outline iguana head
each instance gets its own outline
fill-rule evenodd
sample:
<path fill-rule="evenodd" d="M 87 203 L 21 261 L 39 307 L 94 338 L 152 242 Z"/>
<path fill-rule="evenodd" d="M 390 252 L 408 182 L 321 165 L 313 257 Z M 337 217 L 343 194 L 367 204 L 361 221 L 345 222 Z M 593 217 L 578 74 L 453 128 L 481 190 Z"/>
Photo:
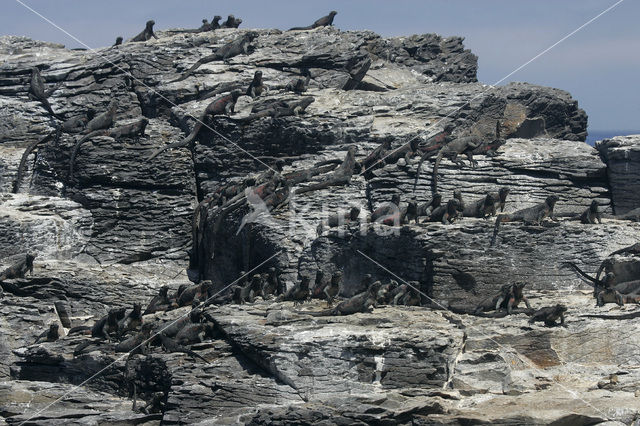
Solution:
<path fill-rule="evenodd" d="M 559 201 L 559 197 L 555 195 L 550 195 L 552 196 L 548 196 L 545 201 L 548 206 L 552 209 L 554 208 L 556 202 Z"/>

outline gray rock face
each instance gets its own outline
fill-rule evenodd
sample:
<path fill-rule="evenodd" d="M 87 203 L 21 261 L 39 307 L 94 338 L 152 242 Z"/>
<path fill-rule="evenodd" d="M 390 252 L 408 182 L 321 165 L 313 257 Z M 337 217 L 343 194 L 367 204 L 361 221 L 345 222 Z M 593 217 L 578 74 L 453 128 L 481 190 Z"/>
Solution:
<path fill-rule="evenodd" d="M 576 218 L 595 198 L 605 214 L 635 208 L 633 138 L 604 141 L 595 150 L 584 143 L 588 117 L 566 91 L 520 83 L 492 88 L 476 83 L 477 57 L 463 47 L 462 38 L 429 34 L 386 39 L 366 30 L 344 32 L 328 27 L 305 31 L 260 30 L 247 53 L 202 65 L 192 76 L 175 83 L 196 61 L 247 32 L 228 28 L 205 33 L 157 32 L 160 39 L 85 52 L 14 36 L 0 38 L 0 273 L 27 252 L 36 252 L 33 274 L 0 282 L 0 417 L 9 424 L 181 424 L 185 423 L 246 424 L 594 424 L 606 421 L 629 424 L 638 418 L 640 355 L 636 346 L 638 309 L 632 305 L 596 307 L 591 288 L 561 264 L 570 260 L 591 274 L 611 252 L 639 241 L 639 224 L 605 217 L 602 225 L 583 225 Z M 182 353 L 166 353 L 154 339 L 142 355 L 115 352 L 116 341 L 96 340 L 81 332 L 69 334 L 61 307 L 67 312 L 72 327 L 90 327 L 110 309 L 145 304 L 166 284 L 171 295 L 190 278 L 212 279 L 215 295 L 226 290 L 242 270 L 260 273 L 277 266 L 289 288 L 303 276 L 314 277 L 317 270 L 344 273 L 340 298 L 363 291 L 362 277 L 368 273 L 378 280 L 418 281 L 424 306 L 376 306 L 371 313 L 326 317 L 326 301 L 298 305 L 270 300 L 241 305 L 208 306 L 205 310 L 217 333 L 190 348 L 207 361 Z M 459 166 L 444 157 L 438 171 L 439 190 L 445 203 L 458 188 L 468 204 L 505 185 L 511 189 L 504 214 L 532 206 L 552 195 L 560 196 L 555 210 L 559 220 L 539 224 L 503 223 L 493 247 L 494 219 L 463 218 L 453 224 L 423 223 L 391 227 L 367 223 L 374 209 L 400 192 L 402 205 L 429 200 L 435 156 L 425 161 L 414 192 L 419 156 L 398 155 L 366 174 L 357 166 L 384 141 L 395 151 L 413 140 L 421 151 L 428 137 L 453 122 L 456 137 L 472 135 L 491 142 L 498 121 L 506 141 L 494 157 L 477 154 L 478 167 Z M 69 166 L 71 153 L 82 135 L 62 133 L 30 153 L 17 194 L 11 193 L 22 155 L 31 143 L 54 131 L 58 124 L 39 103 L 26 98 L 31 66 L 40 66 L 48 89 L 57 88 L 49 98 L 53 110 L 66 119 L 104 112 L 112 98 L 118 98 L 115 126 L 148 118 L 145 135 L 130 137 L 93 136 L 80 145 L 72 175 Z M 529 324 L 523 313 L 493 319 L 453 313 L 448 307 L 473 306 L 505 285 L 522 280 L 533 308 L 563 303 L 569 307 L 564 328 Z M 244 91 L 259 68 L 268 89 L 259 97 L 240 96 L 232 116 L 207 117 L 192 146 L 166 150 L 149 162 L 150 154 L 189 135 L 207 104 L 236 88 Z M 290 196 L 267 212 L 244 200 L 246 178 L 265 178 L 281 158 Z M 237 120 L 281 102 L 298 102 L 301 96 L 285 88 L 309 70 L 309 88 L 301 94 L 315 99 L 300 115 Z M 361 208 L 358 221 L 318 232 L 318 223 L 353 206 Z M 638 272 L 638 256 L 614 256 L 613 271 L 629 280 Z M 143 316 L 144 323 L 168 324 L 189 314 L 189 307 Z M 352 145 L 356 150 L 352 177 L 340 181 L 338 175 Z M 56 341 L 33 344 L 51 324 L 59 324 L 63 335 Z M 220 195 L 230 199 L 238 193 L 238 208 L 229 212 L 219 207 Z M 471 273 L 476 283 L 456 281 L 453 273 Z M 313 191 L 295 192 L 328 182 L 337 184 Z M 582 317 L 601 313 L 618 319 Z M 73 355 L 79 345 L 88 345 L 85 352 Z"/>
<path fill-rule="evenodd" d="M 607 169 L 615 211 L 616 214 L 622 215 L 640 207 L 640 169 L 638 165 L 640 164 L 640 135 L 633 135 L 629 136 L 618 136 L 611 139 L 606 139 L 596 143 L 596 147 L 607 164 Z"/>

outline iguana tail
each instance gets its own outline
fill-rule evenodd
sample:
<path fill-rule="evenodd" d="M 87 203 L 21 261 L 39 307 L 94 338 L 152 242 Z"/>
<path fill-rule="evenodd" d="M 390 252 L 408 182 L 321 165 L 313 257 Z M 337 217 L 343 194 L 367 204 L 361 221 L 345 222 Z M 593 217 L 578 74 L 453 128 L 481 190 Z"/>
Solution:
<path fill-rule="evenodd" d="M 308 26 L 304 27 L 294 27 L 289 29 L 288 31 L 299 30 L 309 30 L 313 29 L 313 26 Z"/>
<path fill-rule="evenodd" d="M 187 354 L 195 358 L 198 358 L 204 361 L 205 363 L 210 364 L 210 362 L 200 355 L 192 350 L 185 347 L 180 347 L 180 349 L 182 352 Z"/>
<path fill-rule="evenodd" d="M 443 151 L 441 150 L 436 158 L 432 173 L 432 192 L 435 193 L 437 192 L 438 176 L 438 169 L 441 159 L 442 161 L 443 155 Z"/>
<path fill-rule="evenodd" d="M 195 70 L 196 70 L 203 64 L 212 61 L 211 57 L 216 56 L 214 55 L 209 55 L 199 60 L 184 73 L 183 75 L 176 79 L 169 82 L 169 83 L 173 83 L 185 80 L 187 78 L 193 74 Z"/>
<path fill-rule="evenodd" d="M 568 261 L 569 262 L 564 262 L 563 265 L 571 267 L 573 269 L 581 276 L 595 285 L 599 282 L 594 278 L 590 276 L 580 269 L 575 263 Z"/>
<path fill-rule="evenodd" d="M 76 160 L 77 154 L 81 145 L 87 140 L 93 137 L 106 134 L 108 130 L 97 130 L 85 135 L 78 140 L 75 145 L 71 155 L 69 169 L 69 174 L 68 178 L 71 179 L 73 175 L 73 172 Z"/>
<path fill-rule="evenodd" d="M 421 156 L 416 173 L 416 177 L 414 183 L 413 192 L 415 193 L 417 185 L 419 178 L 422 165 L 426 157 L 426 153 Z"/>
<path fill-rule="evenodd" d="M 59 130 L 54 130 L 44 137 L 31 143 L 26 149 L 23 154 L 17 171 L 16 181 L 14 182 L 13 189 L 12 193 L 17 193 L 20 185 L 26 164 L 27 159 L 31 152 L 40 144 L 46 142 L 52 138 L 52 136 Z"/>
<path fill-rule="evenodd" d="M 500 226 L 500 224 L 508 218 L 508 215 L 504 214 L 499 214 L 496 219 L 495 225 L 494 227 L 494 231 L 493 235 L 491 239 L 490 246 L 494 246 L 499 230 Z"/>
<path fill-rule="evenodd" d="M 331 316 L 336 315 L 335 311 L 335 307 L 334 309 L 326 309 L 321 311 L 315 312 L 311 312 L 293 311 L 297 314 L 302 315 L 307 315 L 317 317 Z"/>
<path fill-rule="evenodd" d="M 148 157 L 147 160 L 148 161 L 152 160 L 160 154 L 165 151 L 172 148 L 176 148 L 189 145 L 195 138 L 201 129 L 203 124 L 201 119 L 195 126 L 191 133 L 184 139 L 180 141 L 172 143 L 161 148 L 157 150 Z"/>

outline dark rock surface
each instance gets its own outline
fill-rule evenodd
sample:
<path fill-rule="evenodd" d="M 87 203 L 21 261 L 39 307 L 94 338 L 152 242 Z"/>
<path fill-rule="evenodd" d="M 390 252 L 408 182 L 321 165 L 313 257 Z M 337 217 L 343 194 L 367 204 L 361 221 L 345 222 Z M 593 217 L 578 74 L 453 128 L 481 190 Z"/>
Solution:
<path fill-rule="evenodd" d="M 621 215 L 638 208 L 640 204 L 640 136 L 636 135 L 629 136 L 619 136 L 609 139 L 605 139 L 596 143 L 596 147 L 600 153 L 607 166 L 608 177 L 611 188 L 612 199 L 615 207 L 615 214 Z"/>
<path fill-rule="evenodd" d="M 206 64 L 184 81 L 171 83 L 197 61 L 248 30 L 226 29 L 203 33 L 156 31 L 160 39 L 85 52 L 14 36 L 0 37 L 0 273 L 27 253 L 36 253 L 33 274 L 0 282 L 0 420 L 10 424 L 390 424 L 589 424 L 637 421 L 640 396 L 637 305 L 595 307 L 591 288 L 562 262 L 573 262 L 592 275 L 610 253 L 639 241 L 640 224 L 605 216 L 602 225 L 584 225 L 576 218 L 595 198 L 604 214 L 621 214 L 638 207 L 636 137 L 605 139 L 594 149 L 585 144 L 587 115 L 567 92 L 518 82 L 495 88 L 476 83 L 477 58 L 462 45 L 463 38 L 428 34 L 385 39 L 369 31 L 343 31 L 327 26 L 306 32 L 259 30 L 248 54 Z M 364 273 L 382 281 L 417 281 L 422 292 L 422 306 L 377 306 L 372 312 L 343 316 L 321 316 L 327 302 L 315 301 L 298 306 L 273 299 L 205 308 L 215 334 L 188 347 L 207 361 L 182 353 L 168 353 L 153 339 L 143 355 L 115 351 L 117 341 L 95 340 L 86 334 L 67 334 L 59 308 L 64 305 L 73 327 L 90 327 L 111 309 L 147 303 L 165 284 L 171 294 L 194 278 L 212 279 L 214 295 L 227 290 L 242 270 L 262 273 L 272 266 L 279 268 L 288 287 L 319 270 L 343 273 L 342 298 L 361 292 Z M 497 120 L 507 140 L 494 157 L 478 154 L 476 168 L 443 159 L 438 170 L 439 190 L 445 203 L 458 188 L 468 204 L 503 186 L 511 189 L 504 212 L 511 213 L 557 194 L 556 221 L 502 224 L 495 246 L 490 246 L 495 219 L 464 218 L 449 226 L 433 222 L 391 227 L 366 223 L 375 208 L 401 193 L 401 204 L 428 201 L 435 156 L 425 161 L 414 192 L 419 155 L 407 159 L 400 155 L 368 174 L 355 167 L 351 178 L 315 191 L 295 192 L 337 177 L 340 167 L 311 176 L 313 170 L 344 161 L 352 145 L 358 162 L 385 141 L 398 150 L 412 140 L 422 143 L 450 122 L 455 125 L 454 136 L 472 135 L 493 141 Z M 26 146 L 55 130 L 56 123 L 39 103 L 26 98 L 31 66 L 40 66 L 48 88 L 58 86 L 49 99 L 53 110 L 65 118 L 105 111 L 112 98 L 118 98 L 117 127 L 147 117 L 146 135 L 131 137 L 94 136 L 80 146 L 73 175 L 69 174 L 70 154 L 81 135 L 64 134 L 37 147 L 29 157 L 21 184 L 11 193 Z M 534 308 L 562 303 L 569 307 L 565 328 L 529 324 L 524 313 L 492 319 L 450 312 L 447 307 L 472 306 L 513 281 L 527 281 L 525 292 Z M 266 214 L 239 196 L 240 207 L 227 214 L 218 206 L 219 194 L 248 178 L 262 178 L 282 158 L 289 197 Z M 207 104 L 236 88 L 244 91 L 258 68 L 268 89 L 259 98 L 239 97 L 234 116 L 207 118 L 194 146 L 166 150 L 149 162 L 151 153 L 188 135 Z M 280 101 L 296 102 L 301 96 L 285 89 L 305 68 L 312 75 L 305 95 L 315 100 L 300 116 L 266 117 L 247 122 L 236 120 Z M 317 231 L 318 223 L 353 206 L 360 207 L 360 218 L 346 226 Z M 632 280 L 640 263 L 635 253 L 615 256 L 613 269 L 620 280 Z M 188 306 L 143 317 L 155 329 L 190 315 Z M 33 344 L 53 322 L 64 332 L 58 341 Z M 476 283 L 459 283 L 452 273 L 471 273 Z M 625 315 L 625 319 L 583 317 L 583 315 Z M 355 74 L 369 68 L 358 85 Z M 73 355 L 79 346 L 90 343 L 84 352 Z"/>

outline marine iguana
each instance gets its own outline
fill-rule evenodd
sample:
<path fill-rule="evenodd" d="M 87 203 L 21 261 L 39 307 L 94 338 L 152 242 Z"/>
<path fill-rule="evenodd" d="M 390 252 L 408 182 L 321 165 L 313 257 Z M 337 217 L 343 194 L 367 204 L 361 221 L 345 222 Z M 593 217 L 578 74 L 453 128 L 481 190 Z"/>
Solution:
<path fill-rule="evenodd" d="M 399 300 L 400 304 L 407 306 L 421 306 L 421 296 L 418 289 L 419 287 L 419 282 L 415 281 L 410 281 L 405 293 L 401 299 Z"/>
<path fill-rule="evenodd" d="M 544 202 L 531 207 L 519 210 L 509 214 L 501 214 L 497 216 L 494 228 L 494 232 L 491 241 L 490 245 L 494 246 L 501 222 L 516 221 L 520 221 L 527 223 L 539 224 L 547 217 L 554 221 L 553 210 L 556 203 L 560 198 L 554 194 L 546 198 Z"/>
<path fill-rule="evenodd" d="M 634 280 L 618 283 L 614 272 L 607 272 L 603 280 L 594 280 L 594 295 L 597 300 L 597 306 L 602 306 L 606 303 L 616 303 L 621 306 L 626 303 L 638 303 L 640 300 L 640 280 Z M 574 263 L 570 265 L 579 272 L 580 270 Z M 582 273 L 584 277 L 591 279 L 586 274 Z"/>
<path fill-rule="evenodd" d="M 154 296 L 143 313 L 143 315 L 151 314 L 157 312 L 164 311 L 168 310 L 170 306 L 170 302 L 168 296 L 169 286 L 164 286 L 160 288 L 158 295 Z"/>
<path fill-rule="evenodd" d="M 180 295 L 177 301 L 179 306 L 187 306 L 192 305 L 194 301 L 205 301 L 208 297 L 208 292 L 213 288 L 213 284 L 210 280 L 206 280 L 199 283 L 186 288 Z"/>
<path fill-rule="evenodd" d="M 178 320 L 171 323 L 167 326 L 162 325 L 155 330 L 155 334 L 161 331 L 168 337 L 173 337 L 177 335 L 183 328 L 191 324 L 196 324 L 201 322 L 203 318 L 203 314 L 202 309 L 197 307 L 193 307 L 188 315 L 180 317 Z"/>
<path fill-rule="evenodd" d="M 127 333 L 127 332 L 135 330 L 142 325 L 142 320 L 141 305 L 137 303 L 134 303 L 132 311 L 122 319 L 118 323 L 118 330 L 115 336 L 119 339 Z"/>
<path fill-rule="evenodd" d="M 127 137 L 135 137 L 137 136 L 144 137 L 146 128 L 149 122 L 148 118 L 144 117 L 136 121 L 125 125 L 124 125 L 109 129 L 94 130 L 80 138 L 75 144 L 70 157 L 69 176 L 72 178 L 78 152 L 82 144 L 93 137 L 100 136 L 107 136 L 116 139 Z"/>
<path fill-rule="evenodd" d="M 338 271 L 333 274 L 329 283 L 327 286 L 325 286 L 323 291 L 326 297 L 327 305 L 330 306 L 334 303 L 333 302 L 339 293 L 342 283 L 342 272 Z"/>
<path fill-rule="evenodd" d="M 186 326 L 179 331 L 175 338 L 176 342 L 181 345 L 187 345 L 201 343 L 206 337 L 213 337 L 217 335 L 214 323 L 208 322 L 202 322 L 204 323 L 191 324 Z"/>
<path fill-rule="evenodd" d="M 265 88 L 262 78 L 263 73 L 259 70 L 255 71 L 253 79 L 248 88 L 245 94 L 250 97 L 255 98 L 261 95 Z"/>
<path fill-rule="evenodd" d="M 0 281 L 17 278 L 24 278 L 27 272 L 33 273 L 33 262 L 36 256 L 33 254 L 27 253 L 23 259 L 21 259 L 9 267 L 4 270 L 0 276 Z"/>
<path fill-rule="evenodd" d="M 520 282 L 513 284 L 504 284 L 497 293 L 492 296 L 485 299 L 474 309 L 474 314 L 478 314 L 484 312 L 494 310 L 498 311 L 502 309 L 506 309 L 508 314 L 512 313 L 514 308 L 517 308 L 518 304 L 523 301 L 529 310 L 531 308 L 527 298 L 523 295 L 523 289 L 526 284 L 527 283 Z"/>
<path fill-rule="evenodd" d="M 294 301 L 294 306 L 301 304 L 308 300 L 310 296 L 309 283 L 310 285 L 310 278 L 307 276 L 303 276 L 300 283 L 296 285 L 284 294 L 279 297 L 277 301 Z"/>
<path fill-rule="evenodd" d="M 400 200 L 400 194 L 393 194 L 390 202 L 386 202 L 381 205 L 375 209 L 372 213 L 370 217 L 370 222 L 376 222 L 380 219 L 390 215 L 396 214 L 399 210 Z"/>
<path fill-rule="evenodd" d="M 565 317 L 565 313 L 567 310 L 567 306 L 560 304 L 556 304 L 555 306 L 543 307 L 534 312 L 528 321 L 531 325 L 532 324 L 537 321 L 543 321 L 546 326 L 551 327 L 557 325 L 556 320 L 560 318 L 560 325 L 564 325 Z"/>
<path fill-rule="evenodd" d="M 355 206 L 347 211 L 342 211 L 335 214 L 329 216 L 326 221 L 321 221 L 316 230 L 317 235 L 322 235 L 325 226 L 332 228 L 336 227 L 356 221 L 358 219 L 360 212 L 360 208 Z"/>
<path fill-rule="evenodd" d="M 234 110 L 235 104 L 241 93 L 239 90 L 234 90 L 229 94 L 216 99 L 207 106 L 195 125 L 190 134 L 183 140 L 169 144 L 155 151 L 147 160 L 152 160 L 167 149 L 180 147 L 189 145 L 193 142 L 201 130 L 204 124 L 203 123 L 207 116 L 215 117 L 217 115 L 223 114 L 230 115 Z"/>
<path fill-rule="evenodd" d="M 104 338 L 109 339 L 117 334 L 118 330 L 118 323 L 126 314 L 126 308 L 114 308 L 109 310 L 107 315 L 96 321 L 91 330 L 91 336 L 95 338 Z"/>
<path fill-rule="evenodd" d="M 384 141 L 369 154 L 365 159 L 361 161 L 362 168 L 359 174 L 364 174 L 366 179 L 370 179 L 373 175 L 372 173 L 374 169 L 380 167 L 384 167 L 385 163 L 385 156 L 387 152 L 391 149 L 391 141 L 392 140 L 388 139 Z"/>
<path fill-rule="evenodd" d="M 382 285 L 378 291 L 377 296 L 377 305 L 386 305 L 390 303 L 392 299 L 391 293 L 398 287 L 398 283 L 394 280 L 392 280 L 387 283 Z"/>
<path fill-rule="evenodd" d="M 201 32 L 210 31 L 211 29 L 211 23 L 210 25 L 207 19 L 202 19 L 202 24 L 199 28 L 194 31 L 197 32 Z"/>
<path fill-rule="evenodd" d="M 370 285 L 367 290 L 355 295 L 348 299 L 340 303 L 333 308 L 318 312 L 297 312 L 299 313 L 316 317 L 323 316 L 328 316 L 349 315 L 361 312 L 366 313 L 377 306 L 377 294 L 381 286 L 381 281 L 376 281 Z"/>
<path fill-rule="evenodd" d="M 452 223 L 455 219 L 460 217 L 461 209 L 461 205 L 459 200 L 455 198 L 447 201 L 446 205 L 442 205 L 433 210 L 427 220 L 431 222 L 440 222 L 443 224 Z"/>
<path fill-rule="evenodd" d="M 464 166 L 463 160 L 458 159 L 457 156 L 465 153 L 473 169 L 477 166 L 477 161 L 473 159 L 473 155 L 483 154 L 492 157 L 497 155 L 496 150 L 507 142 L 500 137 L 500 123 L 496 122 L 496 139 L 486 145 L 484 140 L 477 136 L 470 136 L 457 138 L 450 142 L 440 149 L 435 161 L 432 174 L 432 187 L 433 192 L 437 192 L 438 176 L 438 167 L 443 157 L 446 157 L 459 166 Z M 418 175 L 416 175 L 416 183 L 417 181 Z"/>
<path fill-rule="evenodd" d="M 158 39 L 154 32 L 153 27 L 155 25 L 155 21 L 151 20 L 150 20 L 146 22 L 145 29 L 140 33 L 131 39 L 130 42 L 142 42 L 147 41 L 153 37 L 153 38 Z"/>
<path fill-rule="evenodd" d="M 425 217 L 425 221 L 427 221 L 432 212 L 437 208 L 441 206 L 442 195 L 436 192 L 429 201 L 418 205 L 417 210 L 417 220 L 421 217 Z"/>
<path fill-rule="evenodd" d="M 46 342 L 52 342 L 58 340 L 60 336 L 59 331 L 59 324 L 55 323 L 51 323 L 48 330 L 39 335 L 34 343 L 35 344 Z"/>
<path fill-rule="evenodd" d="M 282 285 L 280 281 L 280 278 L 275 267 L 270 267 L 268 270 L 267 277 L 263 281 L 261 293 L 263 300 L 267 300 L 271 296 L 277 293 L 279 288 L 281 288 Z"/>
<path fill-rule="evenodd" d="M 217 29 L 221 28 L 221 26 L 219 22 L 221 20 L 221 16 L 217 15 L 215 15 L 210 25 L 212 31 Z"/>
<path fill-rule="evenodd" d="M 303 92 L 307 91 L 308 87 L 311 77 L 310 71 L 306 68 L 301 68 L 301 77 L 291 81 L 285 86 L 285 91 L 291 91 L 298 94 L 302 94 Z"/>
<path fill-rule="evenodd" d="M 619 255 L 627 255 L 640 256 L 640 243 L 636 243 L 632 245 L 615 251 L 609 254 L 606 258 L 611 258 L 612 256 Z M 605 259 L 601 264 L 598 269 L 596 273 L 596 280 L 599 280 L 600 275 L 607 265 L 609 259 Z"/>
<path fill-rule="evenodd" d="M 464 212 L 464 216 L 469 217 L 487 218 L 487 217 L 496 215 L 499 206 L 501 213 L 504 209 L 506 198 L 511 190 L 506 187 L 501 187 L 498 192 L 488 192 L 485 197 L 478 200 L 465 207 Z"/>
<path fill-rule="evenodd" d="M 596 306 L 600 307 L 605 305 L 607 303 L 617 303 L 620 307 L 624 305 L 625 301 L 621 293 L 616 289 L 614 285 L 609 283 L 609 275 L 613 275 L 613 280 L 615 283 L 615 275 L 610 271 L 605 278 L 606 285 L 601 289 L 597 292 L 596 299 L 597 301 Z"/>
<path fill-rule="evenodd" d="M 185 80 L 187 78 L 195 72 L 201 65 L 215 61 L 222 60 L 226 63 L 232 57 L 242 54 L 249 55 L 249 46 L 252 41 L 253 40 L 258 37 L 258 32 L 250 31 L 230 42 L 220 47 L 212 54 L 201 58 L 180 77 L 168 83 L 173 83 Z"/>
<path fill-rule="evenodd" d="M 309 30 L 320 27 L 325 26 L 331 26 L 334 18 L 337 13 L 336 11 L 332 11 L 327 15 L 322 17 L 317 20 L 311 25 L 304 27 L 293 27 L 288 31 L 299 30 Z"/>
<path fill-rule="evenodd" d="M 185 347 L 179 344 L 174 340 L 163 333 L 160 333 L 160 338 L 163 346 L 165 350 L 169 353 L 184 353 L 196 358 L 202 359 L 205 363 L 209 364 L 209 362 L 203 357 L 197 353 L 192 350 Z"/>
<path fill-rule="evenodd" d="M 334 186 L 348 185 L 355 171 L 356 163 L 355 155 L 357 150 L 356 145 L 351 145 L 348 149 L 345 157 L 340 166 L 327 177 L 320 182 L 297 188 L 295 192 L 297 194 L 305 193 Z"/>
<path fill-rule="evenodd" d="M 228 17 L 226 21 L 221 25 L 221 28 L 238 28 L 241 23 L 242 23 L 242 19 L 238 18 L 235 18 L 234 15 L 228 15 Z"/>
<path fill-rule="evenodd" d="M 52 116 L 56 118 L 61 119 L 59 115 L 54 112 L 47 98 L 51 95 L 52 92 L 56 90 L 57 86 L 49 91 L 45 91 L 45 83 L 40 71 L 37 67 L 32 67 L 32 71 L 31 75 L 29 88 L 28 92 L 30 98 L 39 101 L 47 112 L 49 112 Z"/>
<path fill-rule="evenodd" d="M 398 285 L 396 284 L 395 288 L 390 291 L 388 298 L 393 306 L 400 304 L 410 288 L 405 283 Z"/>
<path fill-rule="evenodd" d="M 602 223 L 601 219 L 601 215 L 599 211 L 599 206 L 597 201 L 593 200 L 589 208 L 587 209 L 581 214 L 580 219 L 581 223 L 586 224 L 595 224 L 597 219 L 598 224 Z"/>
<path fill-rule="evenodd" d="M 270 117 L 274 119 L 287 116 L 296 116 L 305 111 L 308 106 L 316 100 L 312 97 L 305 97 L 297 101 L 288 101 L 286 102 L 282 101 L 271 104 L 269 107 L 256 113 L 250 114 L 249 116 L 238 118 L 232 118 L 232 120 L 240 122 L 250 122 L 263 117 Z"/>
<path fill-rule="evenodd" d="M 148 341 L 151 335 L 151 331 L 154 325 L 153 323 L 146 323 L 142 325 L 141 331 L 132 336 L 125 340 L 117 344 L 114 348 L 115 352 L 131 352 L 131 354 L 140 353 L 144 353 L 149 342 Z"/>
<path fill-rule="evenodd" d="M 119 104 L 117 99 L 113 98 L 109 103 L 107 110 L 97 115 L 89 121 L 86 125 L 84 134 L 89 134 L 94 131 L 107 129 L 111 127 L 114 122 L 117 109 Z"/>
<path fill-rule="evenodd" d="M 416 200 L 409 200 L 406 207 L 401 213 L 401 224 L 405 223 L 410 224 L 412 219 L 417 225 L 418 221 L 418 206 Z"/>

